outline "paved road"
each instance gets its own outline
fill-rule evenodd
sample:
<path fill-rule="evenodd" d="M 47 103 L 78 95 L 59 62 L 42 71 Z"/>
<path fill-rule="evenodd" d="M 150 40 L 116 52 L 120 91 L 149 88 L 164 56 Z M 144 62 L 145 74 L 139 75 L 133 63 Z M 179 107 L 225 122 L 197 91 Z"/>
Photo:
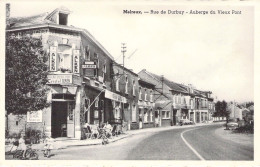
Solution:
<path fill-rule="evenodd" d="M 158 132 L 148 132 L 137 134 L 122 140 L 104 146 L 100 145 L 92 146 L 87 146 L 71 147 L 66 149 L 53 151 L 54 156 L 51 157 L 50 160 L 73 160 L 126 160 L 186 160 L 237 160 L 253 160 L 253 146 L 251 147 L 233 142 L 220 137 L 219 135 L 215 134 L 215 130 L 222 126 L 220 125 L 212 125 L 210 126 L 196 127 L 181 129 L 174 129 Z"/>

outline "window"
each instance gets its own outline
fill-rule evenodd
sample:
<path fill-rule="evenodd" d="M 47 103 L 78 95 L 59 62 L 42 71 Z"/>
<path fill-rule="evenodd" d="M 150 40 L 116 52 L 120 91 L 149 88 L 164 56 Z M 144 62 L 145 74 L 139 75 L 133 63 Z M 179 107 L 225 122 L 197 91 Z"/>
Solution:
<path fill-rule="evenodd" d="M 59 24 L 62 25 L 67 25 L 67 22 L 68 14 L 59 13 Z"/>
<path fill-rule="evenodd" d="M 16 121 L 16 125 L 18 126 L 18 121 Z"/>
<path fill-rule="evenodd" d="M 125 80 L 125 93 L 128 94 L 128 77 L 126 75 Z"/>
<path fill-rule="evenodd" d="M 106 68 L 106 65 L 103 65 L 103 71 L 102 69 L 103 75 L 103 83 L 105 79 Z"/>
<path fill-rule="evenodd" d="M 142 100 L 142 91 L 141 93 L 142 89 L 141 86 L 140 88 L 139 86 L 139 100 Z"/>
<path fill-rule="evenodd" d="M 95 107 L 98 107 L 99 98 L 97 98 L 95 102 Z"/>
<path fill-rule="evenodd" d="M 87 46 L 85 48 L 85 60 L 90 61 L 90 48 L 91 47 Z"/>
<path fill-rule="evenodd" d="M 96 110 L 94 112 L 94 118 L 99 118 L 99 112 L 100 111 Z"/>
<path fill-rule="evenodd" d="M 132 107 L 132 122 L 136 122 L 136 106 L 134 104 Z"/>
<path fill-rule="evenodd" d="M 146 108 L 144 111 L 144 123 L 148 122 L 148 112 Z"/>
<path fill-rule="evenodd" d="M 115 110 L 114 118 L 116 119 L 120 119 L 120 110 L 121 109 L 117 108 Z"/>
<path fill-rule="evenodd" d="M 165 119 L 170 119 L 170 111 L 162 111 L 162 118 Z"/>
<path fill-rule="evenodd" d="M 153 122 L 153 113 L 151 109 L 150 112 L 150 122 Z"/>
<path fill-rule="evenodd" d="M 116 81 L 116 91 L 120 91 L 119 88 L 119 84 L 120 78 L 117 78 Z"/>
<path fill-rule="evenodd" d="M 153 91 L 151 89 L 150 94 L 150 102 L 153 102 Z"/>
<path fill-rule="evenodd" d="M 58 53 L 59 60 L 58 61 L 58 69 L 62 71 L 72 71 L 72 59 L 70 54 L 68 54 Z"/>
<path fill-rule="evenodd" d="M 135 79 L 133 82 L 133 96 L 135 96 Z"/>
<path fill-rule="evenodd" d="M 147 90 L 145 88 L 145 101 L 147 101 Z"/>

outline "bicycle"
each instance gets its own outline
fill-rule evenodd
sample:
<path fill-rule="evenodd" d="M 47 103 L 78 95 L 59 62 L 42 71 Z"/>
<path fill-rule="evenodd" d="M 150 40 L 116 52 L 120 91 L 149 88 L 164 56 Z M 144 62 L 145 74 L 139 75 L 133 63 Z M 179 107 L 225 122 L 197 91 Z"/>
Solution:
<path fill-rule="evenodd" d="M 25 157 L 23 157 L 23 154 L 24 150 L 16 150 L 16 151 L 13 156 L 13 158 L 17 158 L 23 160 L 38 160 L 39 155 L 36 153 L 36 150 L 31 148 L 32 145 L 30 145 L 32 144 L 28 145 L 26 150 Z"/>

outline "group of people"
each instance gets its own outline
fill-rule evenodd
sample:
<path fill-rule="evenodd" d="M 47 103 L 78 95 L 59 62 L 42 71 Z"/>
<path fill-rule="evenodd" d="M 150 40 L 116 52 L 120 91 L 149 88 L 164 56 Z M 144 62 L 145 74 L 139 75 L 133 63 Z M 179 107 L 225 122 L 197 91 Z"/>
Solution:
<path fill-rule="evenodd" d="M 11 146 L 10 150 L 8 151 L 13 152 L 15 152 L 13 151 L 19 150 L 23 151 L 22 157 L 25 158 L 26 158 L 26 153 L 27 147 L 25 137 L 25 135 L 21 135 L 19 139 L 15 136 L 11 138 L 8 138 L 6 142 L 10 144 Z M 47 137 L 46 138 L 44 142 L 45 144 L 43 150 L 44 148 L 44 156 L 46 157 L 50 157 L 50 153 L 53 148 L 53 142 L 54 142 L 53 138 Z"/>
<path fill-rule="evenodd" d="M 106 123 L 105 123 L 101 129 L 105 131 L 105 135 L 108 137 L 112 137 L 112 135 L 113 127 L 108 122 Z M 87 123 L 85 125 L 85 129 L 86 127 L 90 127 L 91 131 L 91 135 L 90 138 L 92 138 L 95 134 L 98 138 L 100 131 L 99 133 L 99 129 L 98 125 L 91 125 Z"/>

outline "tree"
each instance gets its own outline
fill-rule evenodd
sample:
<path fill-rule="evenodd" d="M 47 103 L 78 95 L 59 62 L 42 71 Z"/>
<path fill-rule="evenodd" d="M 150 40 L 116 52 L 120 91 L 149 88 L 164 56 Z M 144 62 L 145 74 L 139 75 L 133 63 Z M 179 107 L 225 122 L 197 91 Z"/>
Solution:
<path fill-rule="evenodd" d="M 47 102 L 47 93 L 48 89 L 46 85 L 47 81 L 47 55 L 43 49 L 41 39 L 33 38 L 29 36 L 18 38 L 7 34 L 6 39 L 6 64 L 5 71 L 6 69 L 5 82 L 5 108 L 8 114 L 10 113 L 17 114 L 24 114 L 28 111 L 35 111 L 40 110 L 49 105 Z"/>
<path fill-rule="evenodd" d="M 226 130 L 227 128 L 227 124 L 229 120 L 230 114 L 230 112 L 227 107 L 227 103 L 224 99 L 221 103 L 221 101 L 219 101 L 215 104 L 215 108 L 216 112 L 215 111 L 214 116 L 223 117 L 227 118 L 226 119 Z"/>

